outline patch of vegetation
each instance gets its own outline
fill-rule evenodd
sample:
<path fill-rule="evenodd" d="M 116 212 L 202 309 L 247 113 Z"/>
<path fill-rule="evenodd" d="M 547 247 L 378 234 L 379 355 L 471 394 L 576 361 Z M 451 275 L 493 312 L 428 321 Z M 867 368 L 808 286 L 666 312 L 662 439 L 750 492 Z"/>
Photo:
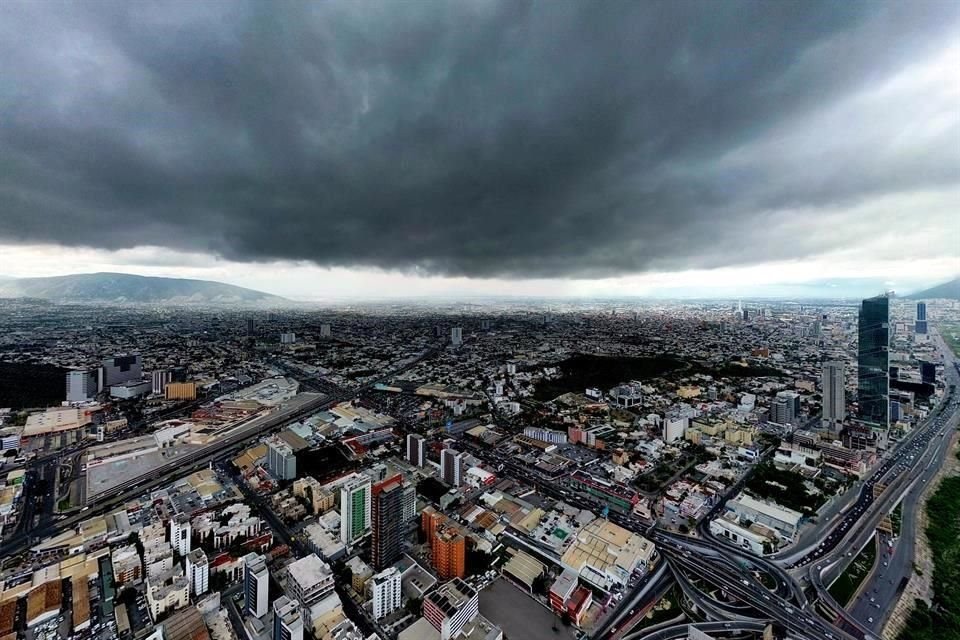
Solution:
<path fill-rule="evenodd" d="M 682 593 L 678 587 L 674 587 L 668 592 L 646 616 L 638 621 L 637 625 L 633 627 L 633 631 L 656 625 L 674 618 L 683 613 L 680 604 Z"/>
<path fill-rule="evenodd" d="M 960 323 L 940 323 L 938 329 L 944 341 L 953 351 L 958 356 L 960 356 Z"/>
<path fill-rule="evenodd" d="M 891 523 L 891 527 L 894 535 L 899 535 L 902 519 L 902 502 L 897 505 L 897 506 L 890 515 Z"/>
<path fill-rule="evenodd" d="M 846 606 L 858 588 L 873 566 L 876 557 L 877 549 L 876 538 L 873 538 L 855 558 L 845 571 L 829 588 L 829 592 L 841 606 Z"/>
<path fill-rule="evenodd" d="M 66 392 L 65 374 L 67 370 L 47 364 L 0 362 L 0 407 L 9 407 L 15 409 L 45 407 L 57 404 L 64 400 Z"/>
<path fill-rule="evenodd" d="M 803 513 L 811 516 L 823 503 L 822 495 L 810 492 L 806 489 L 803 476 L 796 472 L 779 469 L 769 462 L 765 462 L 756 466 L 753 473 L 745 486 L 751 493 L 759 498 L 773 500 L 783 506 Z"/>
<path fill-rule="evenodd" d="M 542 381 L 536 385 L 535 398 L 542 401 L 551 400 L 567 392 L 583 393 L 586 388 L 596 387 L 606 392 L 611 388 L 621 383 L 631 380 L 643 380 L 659 376 L 684 366 L 680 360 L 667 356 L 647 357 L 601 356 L 586 354 L 577 354 L 557 364 L 562 376 L 556 379 Z"/>
<path fill-rule="evenodd" d="M 923 601 L 917 601 L 904 631 L 900 636 L 901 640 L 922 640 L 960 638 L 960 477 L 944 478 L 937 491 L 927 502 L 928 524 L 926 531 L 934 560 L 933 583 L 933 607 L 927 607 Z"/>

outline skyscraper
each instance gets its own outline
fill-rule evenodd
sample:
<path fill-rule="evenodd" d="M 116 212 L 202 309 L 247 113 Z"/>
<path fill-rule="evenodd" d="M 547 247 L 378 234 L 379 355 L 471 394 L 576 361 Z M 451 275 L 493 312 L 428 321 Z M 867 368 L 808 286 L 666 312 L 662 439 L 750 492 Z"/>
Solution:
<path fill-rule="evenodd" d="M 862 420 L 872 423 L 885 431 L 889 426 L 889 298 L 885 295 L 862 300 L 859 314 L 858 329 L 858 394 L 859 416 Z"/>
<path fill-rule="evenodd" d="M 341 539 L 345 544 L 349 544 L 366 533 L 370 529 L 371 515 L 371 482 L 369 476 L 358 474 L 341 486 Z"/>
<path fill-rule="evenodd" d="M 248 615 L 260 618 L 267 613 L 268 605 L 269 576 L 265 557 L 256 553 L 248 553 L 244 558 L 244 588 L 245 602 L 244 611 Z"/>
<path fill-rule="evenodd" d="M 844 368 L 844 363 L 840 361 L 829 361 L 822 364 L 822 427 L 836 433 L 840 431 L 846 415 L 846 410 Z"/>
<path fill-rule="evenodd" d="M 419 434 L 412 433 L 407 435 L 406 444 L 406 459 L 409 464 L 419 467 L 424 467 L 426 460 L 426 442 L 423 436 Z"/>
<path fill-rule="evenodd" d="M 915 333 L 920 334 L 927 334 L 926 306 L 925 302 L 918 302 L 916 309 Z"/>
<path fill-rule="evenodd" d="M 462 327 L 451 327 L 451 344 L 454 346 L 460 346 L 462 343 Z"/>
<path fill-rule="evenodd" d="M 385 569 L 396 561 L 402 553 L 403 517 L 403 478 L 398 474 L 372 486 L 371 506 L 372 520 L 371 526 L 372 534 L 371 558 L 374 568 L 380 570 Z"/>

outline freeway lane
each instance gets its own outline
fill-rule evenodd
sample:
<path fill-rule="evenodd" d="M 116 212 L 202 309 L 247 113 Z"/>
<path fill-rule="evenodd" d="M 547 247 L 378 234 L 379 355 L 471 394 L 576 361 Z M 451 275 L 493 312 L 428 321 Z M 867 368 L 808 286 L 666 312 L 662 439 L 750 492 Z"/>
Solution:
<path fill-rule="evenodd" d="M 645 633 L 642 631 L 626 636 L 624 640 L 678 640 L 688 638 L 691 629 L 696 629 L 710 635 L 729 634 L 751 632 L 761 634 L 769 623 L 768 621 L 749 622 L 745 621 L 733 621 L 731 622 L 717 622 L 687 623 L 672 626 L 667 628 Z"/>
<path fill-rule="evenodd" d="M 682 546 L 671 545 L 663 547 L 662 552 L 668 555 L 672 563 L 687 575 L 694 575 L 725 591 L 727 595 L 738 599 L 753 606 L 763 617 L 773 619 L 782 625 L 791 633 L 791 637 L 819 640 L 853 637 L 821 619 L 813 613 L 797 607 L 791 603 L 780 598 L 761 585 L 751 581 L 749 572 L 732 573 L 727 566 L 718 567 L 704 557 L 685 554 Z"/>

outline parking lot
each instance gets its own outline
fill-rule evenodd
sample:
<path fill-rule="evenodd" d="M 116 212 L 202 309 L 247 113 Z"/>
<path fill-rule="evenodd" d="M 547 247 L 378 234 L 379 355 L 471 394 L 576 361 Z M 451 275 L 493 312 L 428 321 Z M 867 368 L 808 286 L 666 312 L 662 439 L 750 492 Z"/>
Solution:
<path fill-rule="evenodd" d="M 573 640 L 576 636 L 577 631 L 575 627 L 565 627 L 557 616 L 534 600 L 531 596 L 525 593 L 507 581 L 501 578 L 496 580 L 480 593 L 479 598 L 480 613 L 502 629 L 506 640 Z M 557 630 L 553 630 L 554 622 Z"/>

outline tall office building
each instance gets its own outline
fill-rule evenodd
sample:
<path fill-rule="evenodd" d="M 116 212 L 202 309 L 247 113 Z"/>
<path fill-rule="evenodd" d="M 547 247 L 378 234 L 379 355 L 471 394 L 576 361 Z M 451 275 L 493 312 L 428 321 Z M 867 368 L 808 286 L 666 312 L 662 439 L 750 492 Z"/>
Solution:
<path fill-rule="evenodd" d="M 331 337 L 331 326 L 328 322 L 320 325 L 320 337 L 327 339 Z"/>
<path fill-rule="evenodd" d="M 463 455 L 453 449 L 447 448 L 442 450 L 441 455 L 441 477 L 443 481 L 452 486 L 459 487 L 462 483 L 462 475 Z"/>
<path fill-rule="evenodd" d="M 381 570 L 393 564 L 402 555 L 403 517 L 403 494 L 404 490 L 402 476 L 398 474 L 372 486 L 371 506 L 372 522 L 371 526 L 372 534 L 371 558 L 374 568 Z"/>
<path fill-rule="evenodd" d="M 265 615 L 268 609 L 268 602 L 269 576 L 265 557 L 256 553 L 248 553 L 244 558 L 244 589 L 245 603 L 244 610 L 247 615 L 259 618 Z"/>
<path fill-rule="evenodd" d="M 462 343 L 462 327 L 451 327 L 451 344 L 454 346 L 460 346 Z"/>
<path fill-rule="evenodd" d="M 412 465 L 419 467 L 423 467 L 426 462 L 426 441 L 424 437 L 419 434 L 412 433 L 407 435 L 406 444 L 406 461 Z"/>
<path fill-rule="evenodd" d="M 834 433 L 839 433 L 846 416 L 846 408 L 844 363 L 840 361 L 829 361 L 822 364 L 822 418 L 821 422 L 822 428 L 827 429 Z"/>
<path fill-rule="evenodd" d="M 69 371 L 66 375 L 66 398 L 67 402 L 84 402 L 95 397 L 98 391 L 98 376 L 96 371 L 82 370 L 78 371 Z"/>
<path fill-rule="evenodd" d="M 859 417 L 863 420 L 878 426 L 882 430 L 889 429 L 889 298 L 885 295 L 862 300 L 859 313 L 858 328 L 858 393 Z"/>
<path fill-rule="evenodd" d="M 379 619 L 401 608 L 403 604 L 401 585 L 401 575 L 397 567 L 390 567 L 372 577 L 373 607 L 373 619 Z"/>
<path fill-rule="evenodd" d="M 256 330 L 255 322 L 254 318 L 246 318 L 246 332 L 247 336 L 252 336 L 255 334 Z"/>
<path fill-rule="evenodd" d="M 925 302 L 918 302 L 916 309 L 915 333 L 920 334 L 928 334 L 928 329 L 926 315 L 926 306 Z"/>
<path fill-rule="evenodd" d="M 102 383 L 100 386 L 101 390 L 114 385 L 119 385 L 128 381 L 142 379 L 142 363 L 140 355 L 134 354 L 104 359 L 101 364 L 103 375 Z"/>
<path fill-rule="evenodd" d="M 782 391 L 777 394 L 771 408 L 771 420 L 777 424 L 786 425 L 796 425 L 798 417 L 800 413 L 800 397 L 798 393 L 791 391 Z"/>
<path fill-rule="evenodd" d="M 278 598 L 273 604 L 274 620 L 272 640 L 303 640 L 304 634 L 304 628 L 300 605 L 295 601 L 284 595 Z"/>
<path fill-rule="evenodd" d="M 190 590 L 193 595 L 198 596 L 204 594 L 208 590 L 209 580 L 209 567 L 208 560 L 203 550 L 198 548 L 190 552 L 185 558 L 186 575 L 190 583 Z"/>
<path fill-rule="evenodd" d="M 341 501 L 340 505 L 341 525 L 341 539 L 345 544 L 349 544 L 358 538 L 362 537 L 370 529 L 371 515 L 371 482 L 369 476 L 359 474 L 346 482 L 341 488 Z"/>

